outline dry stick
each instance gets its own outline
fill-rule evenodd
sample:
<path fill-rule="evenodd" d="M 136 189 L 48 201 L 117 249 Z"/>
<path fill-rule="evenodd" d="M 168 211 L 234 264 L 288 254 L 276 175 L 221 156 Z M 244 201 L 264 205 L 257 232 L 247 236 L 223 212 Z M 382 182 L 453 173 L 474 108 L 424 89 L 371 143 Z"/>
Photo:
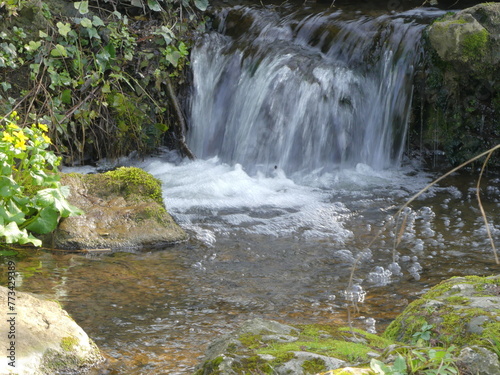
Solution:
<path fill-rule="evenodd" d="M 492 155 L 493 151 L 491 151 L 487 156 L 482 166 L 479 177 L 477 182 L 476 191 L 477 198 L 479 207 L 486 227 L 487 234 L 490 240 L 490 241 L 493 251 L 496 263 L 496 264 L 500 264 L 499 261 L 496 249 L 492 235 L 490 229 L 487 217 L 482 204 L 480 194 L 480 187 L 481 179 L 487 163 Z"/>
<path fill-rule="evenodd" d="M 172 105 L 174 108 L 177 119 L 178 125 L 178 134 L 181 152 L 190 159 L 192 160 L 196 159 L 194 155 L 188 147 L 185 142 L 186 125 L 183 114 L 176 96 L 171 82 L 169 77 L 167 75 L 165 81 L 167 88 L 167 93 Z"/>

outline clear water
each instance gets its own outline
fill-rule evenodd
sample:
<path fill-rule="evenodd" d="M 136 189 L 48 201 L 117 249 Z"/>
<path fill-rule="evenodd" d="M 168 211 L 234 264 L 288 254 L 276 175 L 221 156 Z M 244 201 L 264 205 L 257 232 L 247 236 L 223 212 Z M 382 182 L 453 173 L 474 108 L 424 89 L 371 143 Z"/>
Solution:
<path fill-rule="evenodd" d="M 280 159 L 286 147 L 273 141 L 280 153 L 265 155 L 255 127 L 248 135 L 248 141 L 259 146 L 252 151 L 234 135 L 235 129 L 230 120 L 227 124 L 230 136 L 215 148 L 203 144 L 193 132 L 188 142 L 201 158 L 195 161 L 181 160 L 171 153 L 141 161 L 125 161 L 144 168 L 163 182 L 166 207 L 191 236 L 188 242 L 160 250 L 91 255 L 44 251 L 24 251 L 15 259 L 19 274 L 18 289 L 57 299 L 103 351 L 108 360 L 94 374 L 191 374 L 210 340 L 234 329 L 245 320 L 254 317 L 274 319 L 287 323 L 347 323 L 347 306 L 356 300 L 360 311 L 352 316 L 354 325 L 379 332 L 412 300 L 443 279 L 459 275 L 483 275 L 498 273 L 474 195 L 475 171 L 453 176 L 424 194 L 405 210 L 406 219 L 392 220 L 393 215 L 404 202 L 433 179 L 433 173 L 424 172 L 416 163 L 400 158 L 400 140 L 390 146 L 381 136 L 382 147 L 375 144 L 376 137 L 366 135 L 350 139 L 361 151 L 369 138 L 374 157 L 367 158 L 366 152 L 342 151 L 340 159 L 325 159 L 328 148 L 340 147 L 336 141 L 320 139 L 318 163 L 289 154 Z M 492 175 L 483 182 L 483 200 L 495 241 L 499 238 L 499 177 Z M 304 29 L 331 20 L 334 25 L 344 19 L 333 11 L 305 17 L 293 28 Z M 419 30 L 406 15 L 391 15 L 386 22 Z M 362 74 L 355 70 L 347 74 L 370 87 L 377 74 Z M 397 98 L 388 98 L 381 107 L 401 110 L 403 114 L 411 95 L 402 94 L 404 105 L 390 106 Z M 220 130 L 215 120 L 207 114 L 207 135 Z M 378 17 L 371 16 L 347 24 L 359 29 Z M 6 258 L 0 261 L 0 284 L 6 285 Z M 296 143 L 297 127 L 293 119 L 302 114 L 294 112 L 289 140 Z M 280 26 L 286 31 L 290 18 L 280 22 L 279 18 L 272 31 L 273 39 Z M 306 96 L 319 94 L 306 84 L 297 89 Z M 394 116 L 375 112 L 376 123 Z M 324 81 L 329 84 L 338 83 L 343 74 Z M 224 110 L 236 117 L 235 109 L 228 105 Z M 276 123 L 291 123 L 277 114 Z M 340 131 L 343 125 L 333 122 L 333 130 Z M 341 116 L 343 110 L 334 103 L 332 107 Z M 323 53 L 327 60 L 332 47 L 328 46 Z M 284 56 L 277 56 L 274 64 L 282 64 Z M 374 151 L 387 146 L 391 153 Z M 264 85 L 262 92 L 269 96 L 270 88 Z M 321 123 L 321 117 L 312 117 L 309 121 Z M 308 46 L 305 54 L 317 56 Z M 390 62 L 391 72 L 399 58 Z M 355 261 L 356 266 L 352 282 L 350 278 Z M 293 86 L 298 82 L 296 77 L 289 80 Z M 332 122 L 323 129 L 330 132 Z M 282 40 L 290 40 L 285 31 Z M 345 73 L 352 64 L 344 64 Z M 221 36 L 207 36 L 217 41 Z M 397 89 L 388 85 L 389 93 Z M 290 110 L 301 110 L 299 104 Z M 314 137 L 302 143 L 315 142 Z"/>

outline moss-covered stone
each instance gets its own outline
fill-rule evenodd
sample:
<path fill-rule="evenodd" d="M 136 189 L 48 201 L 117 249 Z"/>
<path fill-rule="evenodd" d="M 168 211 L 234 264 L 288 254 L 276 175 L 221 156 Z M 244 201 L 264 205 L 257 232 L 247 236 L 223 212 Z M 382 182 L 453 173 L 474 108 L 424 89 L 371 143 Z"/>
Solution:
<path fill-rule="evenodd" d="M 168 213 L 164 206 L 160 181 L 148 173 L 138 168 L 119 168 L 106 173 L 85 175 L 71 174 L 63 175 L 62 183 L 70 188 L 70 195 L 67 200 L 84 211 L 84 215 L 64 219 L 60 223 L 58 228 L 45 242 L 50 246 L 67 249 L 89 249 L 102 248 L 116 249 L 152 247 L 164 246 L 186 240 L 188 235 L 182 230 Z"/>
<path fill-rule="evenodd" d="M 412 344 L 414 340 L 414 334 L 420 331 L 424 324 L 432 325 L 431 334 L 431 340 L 446 346 L 453 345 L 460 347 L 468 345 L 486 345 L 489 339 L 500 336 L 500 317 L 498 309 L 500 302 L 500 276 L 484 277 L 470 276 L 454 278 L 443 282 L 430 290 L 419 299 L 411 303 L 389 326 L 382 336 L 386 338 Z"/>

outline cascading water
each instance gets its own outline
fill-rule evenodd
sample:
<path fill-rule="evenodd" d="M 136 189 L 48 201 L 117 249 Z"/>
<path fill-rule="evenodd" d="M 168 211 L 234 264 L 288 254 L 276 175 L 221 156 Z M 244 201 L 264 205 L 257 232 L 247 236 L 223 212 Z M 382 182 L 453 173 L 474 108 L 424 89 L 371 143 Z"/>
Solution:
<path fill-rule="evenodd" d="M 346 18 L 342 11 L 325 11 L 311 16 L 296 12 L 283 16 L 274 10 L 234 7 L 219 14 L 219 30 L 206 35 L 192 51 L 192 68 L 194 76 L 194 91 L 191 108 L 191 125 L 188 135 L 188 144 L 199 158 L 218 156 L 224 162 L 242 164 L 247 171 L 268 171 L 277 166 L 289 175 L 319 171 L 324 172 L 361 163 L 380 169 L 398 165 L 403 151 L 412 93 L 412 76 L 419 57 L 421 33 L 424 26 L 401 15 L 372 17 L 361 15 Z"/>

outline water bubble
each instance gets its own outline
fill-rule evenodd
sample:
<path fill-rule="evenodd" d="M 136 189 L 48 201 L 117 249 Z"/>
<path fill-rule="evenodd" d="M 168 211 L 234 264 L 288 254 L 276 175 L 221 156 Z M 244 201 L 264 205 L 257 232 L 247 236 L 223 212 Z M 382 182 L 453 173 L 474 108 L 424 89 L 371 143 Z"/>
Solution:
<path fill-rule="evenodd" d="M 366 295 L 366 291 L 363 290 L 362 286 L 358 284 L 354 284 L 349 288 L 344 291 L 344 296 L 347 301 L 362 303 L 364 302 Z"/>
<path fill-rule="evenodd" d="M 376 320 L 373 318 L 370 317 L 365 319 L 366 329 L 367 332 L 370 333 L 375 334 L 377 333 L 375 325 L 376 325 Z"/>
<path fill-rule="evenodd" d="M 354 257 L 351 251 L 347 250 L 339 250 L 334 253 L 333 252 L 333 257 L 338 258 L 341 260 L 341 261 L 350 263 L 354 262 Z"/>
<path fill-rule="evenodd" d="M 419 279 L 420 281 L 420 271 L 422 271 L 422 269 L 421 265 L 417 262 L 415 262 L 409 267 L 408 271 L 413 278 L 418 281 Z"/>
<path fill-rule="evenodd" d="M 388 269 L 387 270 L 380 266 L 376 266 L 378 267 L 375 267 L 374 271 L 369 273 L 367 279 L 370 282 L 377 285 L 386 285 L 390 283 L 391 281 L 392 272 Z"/>
<path fill-rule="evenodd" d="M 388 267 L 388 269 L 393 275 L 398 276 L 402 276 L 401 268 L 399 264 L 395 262 L 392 262 Z"/>

